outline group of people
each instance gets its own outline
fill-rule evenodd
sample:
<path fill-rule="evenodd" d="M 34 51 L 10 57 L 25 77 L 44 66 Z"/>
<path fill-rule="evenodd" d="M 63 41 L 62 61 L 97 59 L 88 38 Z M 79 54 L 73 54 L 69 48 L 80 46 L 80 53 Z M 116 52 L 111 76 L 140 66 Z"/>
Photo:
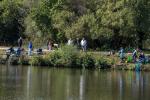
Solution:
<path fill-rule="evenodd" d="M 143 50 L 135 49 L 134 49 L 132 53 L 128 53 L 127 58 L 128 62 L 132 62 L 131 61 L 135 63 L 137 62 L 141 63 L 145 63 L 147 60 L 146 56 L 145 56 L 144 52 L 141 51 Z M 123 62 L 125 57 L 125 52 L 123 48 L 121 47 L 119 51 L 119 56 L 121 60 L 121 62 Z"/>
<path fill-rule="evenodd" d="M 146 61 L 146 57 L 142 51 L 138 49 L 134 49 L 132 53 L 126 53 L 128 54 L 127 57 L 127 61 L 128 59 L 130 63 L 131 61 L 135 63 L 137 62 L 144 63 Z M 87 49 L 87 40 L 84 38 L 82 38 L 81 42 L 78 37 L 76 40 L 73 40 L 70 38 L 67 43 L 67 45 L 75 45 L 79 48 L 82 48 L 83 51 L 86 51 Z M 121 62 L 123 62 L 125 58 L 125 54 L 126 54 L 124 49 L 122 46 L 119 51 L 119 56 L 121 60 Z M 19 48 L 18 47 L 17 51 L 18 56 L 22 50 L 21 47 L 22 49 L 23 40 L 21 36 L 18 40 L 18 44 Z M 32 55 L 33 46 L 31 41 L 29 41 L 28 48 L 28 54 L 29 56 Z M 52 50 L 52 43 L 49 39 L 47 43 L 47 48 L 49 51 Z M 114 54 L 113 51 L 112 54 Z M 12 51 L 12 48 L 11 49 Z"/>
<path fill-rule="evenodd" d="M 79 49 L 81 47 L 83 51 L 86 51 L 87 49 L 87 40 L 84 38 L 82 38 L 81 42 L 78 37 L 74 42 L 71 38 L 70 38 L 67 43 L 67 45 L 76 45 Z M 18 53 L 19 55 L 22 50 L 21 48 L 22 48 L 23 43 L 23 39 L 21 36 L 18 40 Z M 33 46 L 32 41 L 29 41 L 28 46 L 28 54 L 29 56 L 32 55 Z M 51 51 L 52 49 L 52 41 L 49 39 L 47 42 L 47 50 Z M 54 46 L 58 47 L 58 44 L 54 44 Z"/>
<path fill-rule="evenodd" d="M 87 40 L 84 38 L 82 38 L 81 42 L 78 37 L 74 42 L 71 38 L 70 38 L 67 43 L 67 45 L 76 45 L 79 49 L 81 47 L 83 51 L 86 51 L 87 49 Z"/>
<path fill-rule="evenodd" d="M 139 61 L 137 62 L 145 63 L 146 61 L 147 60 L 145 55 L 144 52 L 140 51 L 142 50 L 137 49 L 136 48 L 132 54 L 133 61 L 135 62 Z"/>
<path fill-rule="evenodd" d="M 18 47 L 17 51 L 18 55 L 22 52 L 20 51 L 23 51 L 22 47 L 23 43 L 23 38 L 21 36 L 18 40 Z M 32 46 L 32 41 L 29 41 L 28 48 L 28 55 L 30 56 L 32 54 L 33 44 Z"/>

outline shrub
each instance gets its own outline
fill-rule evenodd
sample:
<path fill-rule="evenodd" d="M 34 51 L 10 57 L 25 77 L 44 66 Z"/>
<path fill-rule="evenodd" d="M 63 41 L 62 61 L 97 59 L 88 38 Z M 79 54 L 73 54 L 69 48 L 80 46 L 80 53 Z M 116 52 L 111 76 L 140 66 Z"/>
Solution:
<path fill-rule="evenodd" d="M 27 56 L 23 55 L 22 54 L 19 58 L 19 59 L 18 63 L 22 65 L 29 65 L 29 58 Z"/>
<path fill-rule="evenodd" d="M 63 46 L 62 48 L 55 51 L 51 52 L 47 55 L 43 56 L 35 56 L 31 57 L 30 62 L 31 65 L 40 66 L 47 66 L 62 67 L 69 67 L 74 65 L 76 60 L 76 57 L 78 53 L 77 48 L 73 46 Z M 23 62 L 21 58 L 21 62 L 20 60 L 21 64 Z"/>
<path fill-rule="evenodd" d="M 8 61 L 7 60 L 8 64 L 13 65 L 18 65 L 18 62 L 19 58 L 15 55 L 10 55 Z"/>
<path fill-rule="evenodd" d="M 61 57 L 61 53 L 58 51 L 55 51 L 51 52 L 51 53 L 47 55 L 47 59 L 49 63 L 49 65 L 53 66 L 56 67 L 54 66 L 59 66 L 61 64 L 58 64 L 62 61 L 60 61 Z"/>
<path fill-rule="evenodd" d="M 55 51 L 51 52 L 47 55 L 43 56 L 33 56 L 30 61 L 31 66 L 32 65 L 39 66 L 46 66 L 63 67 L 73 67 L 90 68 L 96 68 L 94 67 L 105 69 L 110 67 L 111 64 L 112 66 L 113 61 L 108 58 L 105 58 L 97 56 L 94 57 L 92 53 L 79 52 L 75 46 L 63 46 L 62 48 Z"/>
<path fill-rule="evenodd" d="M 31 57 L 29 62 L 31 65 L 38 66 L 48 66 L 47 62 L 46 58 L 45 60 L 42 56 L 35 56 Z"/>
<path fill-rule="evenodd" d="M 85 53 L 84 54 L 80 54 L 76 60 L 76 66 L 84 68 L 94 68 L 95 62 L 94 63 L 94 58 L 92 57 L 93 56 Z"/>
<path fill-rule="evenodd" d="M 71 46 L 65 45 L 67 46 L 62 46 L 62 48 L 57 50 L 57 51 L 52 52 L 47 56 L 49 57 L 47 57 L 51 65 L 57 67 L 55 66 L 60 67 L 69 67 L 74 66 L 77 54 L 78 54 L 77 48 L 75 46 Z"/>
<path fill-rule="evenodd" d="M 61 60 L 63 64 L 67 67 L 71 67 L 75 66 L 75 62 L 79 51 L 78 52 L 77 47 L 70 45 L 71 46 L 65 45 L 67 46 L 64 46 L 60 49 L 61 57 L 62 60 Z"/>
<path fill-rule="evenodd" d="M 99 58 L 95 58 L 95 66 L 98 68 L 105 69 L 110 68 L 110 63 L 109 65 L 108 60 L 102 57 L 97 57 Z"/>

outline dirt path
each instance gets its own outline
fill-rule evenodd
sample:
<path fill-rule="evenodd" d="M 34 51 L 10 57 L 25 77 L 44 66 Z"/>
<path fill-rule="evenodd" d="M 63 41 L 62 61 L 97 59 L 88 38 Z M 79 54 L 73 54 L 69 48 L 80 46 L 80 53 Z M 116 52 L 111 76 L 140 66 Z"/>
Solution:
<path fill-rule="evenodd" d="M 6 50 L 7 49 L 11 47 L 0 46 L 0 50 Z"/>

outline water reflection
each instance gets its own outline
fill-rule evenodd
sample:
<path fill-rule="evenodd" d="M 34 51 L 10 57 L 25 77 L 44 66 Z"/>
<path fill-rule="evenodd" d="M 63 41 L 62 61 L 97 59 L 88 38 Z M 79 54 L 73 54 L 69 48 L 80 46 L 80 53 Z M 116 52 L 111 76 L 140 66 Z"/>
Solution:
<path fill-rule="evenodd" d="M 150 78 L 149 80 L 150 74 L 149 72 L 143 72 L 121 71 L 101 71 L 99 70 L 95 71 L 91 70 L 69 69 L 46 68 L 34 67 L 9 66 L 1 66 L 0 69 L 0 100 L 8 100 L 6 99 L 16 100 L 18 97 L 18 100 L 149 100 L 150 96 L 149 94 L 150 90 L 150 84 L 149 86 Z"/>

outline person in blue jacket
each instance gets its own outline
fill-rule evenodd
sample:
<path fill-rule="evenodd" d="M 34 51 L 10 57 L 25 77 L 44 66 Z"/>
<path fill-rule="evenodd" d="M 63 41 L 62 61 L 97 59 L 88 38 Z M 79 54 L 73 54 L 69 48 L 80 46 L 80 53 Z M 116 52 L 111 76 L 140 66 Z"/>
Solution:
<path fill-rule="evenodd" d="M 124 51 L 123 47 L 121 47 L 119 52 L 119 56 L 121 60 L 121 62 L 123 62 L 124 56 Z"/>
<path fill-rule="evenodd" d="M 146 58 L 143 52 L 141 52 L 139 58 L 139 62 L 144 63 L 145 63 L 146 59 Z"/>
<path fill-rule="evenodd" d="M 28 55 L 31 56 L 32 55 L 32 51 L 33 47 L 31 40 L 28 45 Z"/>

